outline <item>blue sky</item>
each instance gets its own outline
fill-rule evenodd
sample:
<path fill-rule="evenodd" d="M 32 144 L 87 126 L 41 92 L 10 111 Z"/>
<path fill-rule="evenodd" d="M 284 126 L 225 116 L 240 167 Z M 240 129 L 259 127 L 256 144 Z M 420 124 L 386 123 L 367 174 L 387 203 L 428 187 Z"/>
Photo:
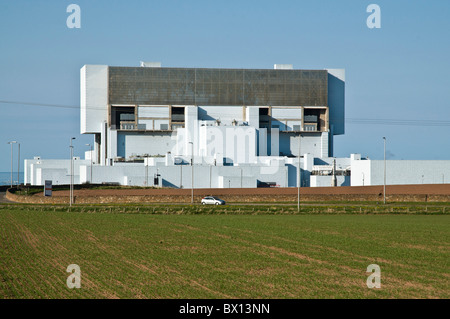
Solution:
<path fill-rule="evenodd" d="M 388 159 L 450 159 L 449 133 L 450 129 L 450 40 L 450 1 L 420 1 L 398 0 L 394 1 L 330 0 L 302 1 L 126 1 L 0 0 L 0 101 L 12 101 L 73 106 L 79 106 L 79 70 L 85 64 L 104 64 L 118 66 L 138 66 L 140 61 L 160 61 L 164 67 L 272 68 L 274 63 L 289 63 L 300 69 L 346 68 L 346 134 L 335 138 L 335 156 L 346 157 L 351 153 L 360 153 L 373 159 L 381 159 L 383 155 L 383 136 L 387 137 Z M 0 171 L 10 171 L 10 139 L 21 142 L 21 158 L 69 158 L 70 137 L 75 136 L 75 156 L 82 156 L 88 148 L 85 144 L 94 142 L 92 135 L 79 135 L 79 110 L 75 108 L 62 108 L 0 103 Z M 67 7 L 71 2 L 81 6 L 81 29 L 70 29 L 66 27 Z M 368 29 L 366 7 L 373 2 L 381 7 L 381 29 Z M 403 125 L 411 122 L 392 123 L 392 120 L 410 120 L 419 125 Z M 377 120 L 374 124 L 364 124 L 366 120 Z M 444 121 L 443 126 L 436 126 L 436 121 Z"/>

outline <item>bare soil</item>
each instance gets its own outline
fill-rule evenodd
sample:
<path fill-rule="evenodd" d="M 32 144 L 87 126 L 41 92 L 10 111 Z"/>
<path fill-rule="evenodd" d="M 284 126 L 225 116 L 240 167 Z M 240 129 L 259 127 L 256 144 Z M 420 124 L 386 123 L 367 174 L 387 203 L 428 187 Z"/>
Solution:
<path fill-rule="evenodd" d="M 191 189 L 172 189 L 168 188 L 160 189 L 126 189 L 96 189 L 92 190 L 86 189 L 74 191 L 74 195 L 78 197 L 117 196 L 187 196 L 191 194 Z M 296 187 L 286 188 L 277 188 L 250 188 L 246 189 L 236 188 L 209 189 L 194 189 L 195 196 L 222 196 L 231 195 L 238 196 L 283 195 L 296 195 L 298 191 Z M 300 189 L 300 193 L 306 195 L 383 195 L 383 185 L 380 186 L 326 187 L 304 187 Z M 386 195 L 450 195 L 450 184 L 422 184 L 420 185 L 392 185 L 386 186 Z M 69 197 L 69 191 L 53 191 L 53 197 Z M 42 196 L 42 194 L 36 194 L 36 196 Z"/>

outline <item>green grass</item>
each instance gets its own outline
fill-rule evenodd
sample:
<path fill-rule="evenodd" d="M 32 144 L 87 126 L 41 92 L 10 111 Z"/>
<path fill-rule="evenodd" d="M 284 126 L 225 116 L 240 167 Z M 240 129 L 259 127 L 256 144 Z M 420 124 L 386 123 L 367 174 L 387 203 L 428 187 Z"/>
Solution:
<path fill-rule="evenodd" d="M 0 298 L 298 298 L 449 298 L 450 222 L 450 215 L 432 213 L 421 215 L 404 212 L 389 214 L 360 214 L 356 212 L 295 214 L 296 207 L 262 206 L 254 212 L 247 206 L 204 207 L 200 206 L 74 206 L 71 211 L 62 206 L 2 205 L 0 209 Z M 381 289 L 368 289 L 366 285 L 366 267 L 372 263 L 381 266 Z M 78 264 L 81 269 L 81 289 L 67 289 L 66 282 L 68 275 L 66 269 L 69 264 Z"/>

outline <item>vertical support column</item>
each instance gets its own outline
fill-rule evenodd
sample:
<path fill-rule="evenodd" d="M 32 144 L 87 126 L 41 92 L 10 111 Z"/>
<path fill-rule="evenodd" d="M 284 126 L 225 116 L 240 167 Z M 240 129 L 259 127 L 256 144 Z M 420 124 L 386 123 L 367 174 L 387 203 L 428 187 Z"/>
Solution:
<path fill-rule="evenodd" d="M 186 155 L 192 155 L 190 156 L 198 155 L 198 152 L 195 151 L 198 150 L 198 110 L 197 106 L 186 106 L 185 111 L 185 126 L 186 130 L 185 141 L 185 145 Z M 190 141 L 194 143 L 193 148 L 194 154 L 191 154 L 191 146 L 189 145 Z"/>
<path fill-rule="evenodd" d="M 321 142 L 320 157 L 329 157 L 328 150 L 329 150 L 329 146 L 328 142 L 329 132 L 322 132 L 321 135 Z"/>
<path fill-rule="evenodd" d="M 117 157 L 117 130 L 110 130 L 109 128 L 108 132 L 109 130 L 108 148 L 108 158 L 113 159 L 116 157 Z"/>
<path fill-rule="evenodd" d="M 265 128 L 259 128 L 258 131 L 259 149 L 258 157 L 259 156 L 266 156 L 268 155 L 267 150 L 267 129 Z"/>
<path fill-rule="evenodd" d="M 271 128 L 271 149 L 270 156 L 279 156 L 279 129 L 277 128 Z"/>
<path fill-rule="evenodd" d="M 101 145 L 100 154 L 100 163 L 103 167 L 104 166 L 108 163 L 106 163 L 107 149 L 107 125 L 106 121 L 101 124 L 101 136 L 100 147 Z"/>

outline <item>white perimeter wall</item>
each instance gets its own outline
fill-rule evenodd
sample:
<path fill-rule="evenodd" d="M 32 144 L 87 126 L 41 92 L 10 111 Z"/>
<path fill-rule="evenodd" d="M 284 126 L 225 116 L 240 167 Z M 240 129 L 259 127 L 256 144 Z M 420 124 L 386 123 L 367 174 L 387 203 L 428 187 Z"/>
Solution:
<path fill-rule="evenodd" d="M 173 187 L 176 188 L 191 188 L 192 182 L 192 165 L 174 165 L 166 166 L 161 162 L 156 162 L 154 166 L 147 166 L 143 164 L 121 164 L 113 166 L 103 166 L 93 165 L 92 183 L 100 183 L 104 182 L 117 183 L 123 185 Z M 288 172 L 287 167 L 268 167 L 264 165 L 240 166 L 232 166 L 194 165 L 194 188 L 256 188 L 258 181 L 263 182 L 274 182 L 279 186 L 284 187 L 288 187 Z M 81 167 L 81 175 L 80 182 L 83 183 L 90 179 L 90 165 L 85 165 Z M 157 172 L 160 176 L 160 181 L 158 185 L 154 185 L 154 177 Z"/>
<path fill-rule="evenodd" d="M 52 185 L 66 185 L 70 184 L 70 160 L 24 160 L 25 170 L 24 182 L 27 184 L 36 185 L 44 185 L 45 180 L 52 180 Z M 86 160 L 74 159 L 74 184 L 80 184 L 80 166 L 85 165 L 90 165 L 90 160 Z"/>
<path fill-rule="evenodd" d="M 431 184 L 450 183 L 450 161 L 424 160 L 386 160 L 386 184 L 391 185 L 414 184 Z M 361 186 L 364 172 L 364 185 L 384 185 L 384 160 L 357 160 L 352 162 L 352 176 L 351 180 L 352 186 Z"/>

